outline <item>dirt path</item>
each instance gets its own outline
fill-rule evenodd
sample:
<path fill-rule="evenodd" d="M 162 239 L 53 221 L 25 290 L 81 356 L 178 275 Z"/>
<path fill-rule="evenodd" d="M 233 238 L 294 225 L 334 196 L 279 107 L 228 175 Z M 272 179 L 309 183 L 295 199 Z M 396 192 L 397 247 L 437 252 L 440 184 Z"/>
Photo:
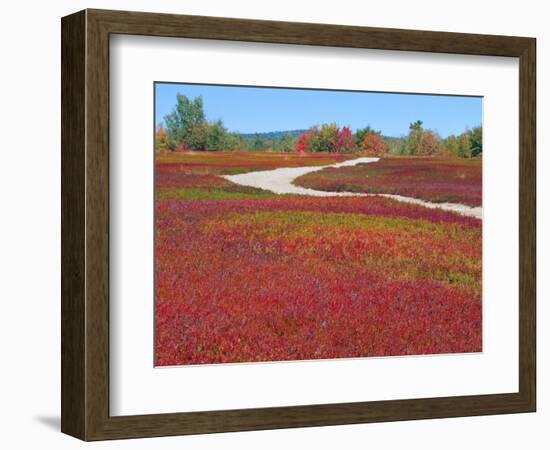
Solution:
<path fill-rule="evenodd" d="M 310 166 L 294 168 L 281 168 L 272 170 L 251 172 L 242 174 L 232 175 L 226 175 L 222 177 L 236 184 L 268 190 L 277 194 L 291 194 L 315 196 L 329 197 L 342 196 L 380 196 L 393 199 L 397 201 L 414 204 L 434 209 L 436 208 L 455 212 L 467 216 L 482 218 L 482 208 L 453 203 L 436 203 L 399 195 L 387 194 L 354 193 L 342 192 L 329 192 L 300 187 L 293 184 L 295 179 L 305 174 L 331 167 L 335 168 L 376 162 L 380 159 L 376 157 L 363 157 L 349 160 L 331 165 L 319 166 Z"/>

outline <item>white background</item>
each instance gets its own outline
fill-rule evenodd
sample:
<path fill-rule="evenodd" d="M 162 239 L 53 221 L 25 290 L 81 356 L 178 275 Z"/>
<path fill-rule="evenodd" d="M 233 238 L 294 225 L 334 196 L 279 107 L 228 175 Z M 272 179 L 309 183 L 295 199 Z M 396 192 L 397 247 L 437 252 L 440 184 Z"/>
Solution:
<path fill-rule="evenodd" d="M 518 216 L 516 207 L 518 200 L 518 96 L 519 74 L 518 59 L 489 57 L 393 52 L 369 50 L 124 36 L 113 36 L 111 42 L 110 109 L 110 169 L 111 195 L 110 276 L 111 284 L 110 307 L 110 410 L 112 415 L 123 415 L 364 401 L 518 392 L 518 297 L 518 269 Z M 272 86 L 285 86 L 430 93 L 482 95 L 484 139 L 483 202 L 483 353 L 274 363 L 206 365 L 194 367 L 153 368 L 153 341 L 154 264 L 153 251 L 153 153 L 152 149 L 153 85 L 155 80 L 162 80 Z"/>
<path fill-rule="evenodd" d="M 96 448 L 225 448 L 330 448 L 399 447 L 431 449 L 448 448 L 547 448 L 550 440 L 548 429 L 550 397 L 547 387 L 549 354 L 548 309 L 544 301 L 550 294 L 550 283 L 543 279 L 549 268 L 550 243 L 544 230 L 550 227 L 548 212 L 550 182 L 542 177 L 549 172 L 550 156 L 541 150 L 550 146 L 550 134 L 544 126 L 549 121 L 550 93 L 547 80 L 550 75 L 550 31 L 547 27 L 548 12 L 543 10 L 544 2 L 482 2 L 466 0 L 456 2 L 416 1 L 354 2 L 350 0 L 300 2 L 280 0 L 276 2 L 216 1 L 77 1 L 20 2 L 4 5 L 0 21 L 2 39 L 1 128 L 3 159 L 0 168 L 0 179 L 3 204 L 0 239 L 1 259 L 0 298 L 4 304 L 0 328 L 2 346 L 1 421 L 3 428 L 0 440 L 6 448 L 77 448 L 85 445 L 59 433 L 59 366 L 60 162 L 60 120 L 59 17 L 85 7 L 128 9 L 181 13 L 453 31 L 534 36 L 538 37 L 538 103 L 539 241 L 538 326 L 539 412 L 533 414 L 452 419 L 217 435 L 138 440 L 92 444 Z"/>

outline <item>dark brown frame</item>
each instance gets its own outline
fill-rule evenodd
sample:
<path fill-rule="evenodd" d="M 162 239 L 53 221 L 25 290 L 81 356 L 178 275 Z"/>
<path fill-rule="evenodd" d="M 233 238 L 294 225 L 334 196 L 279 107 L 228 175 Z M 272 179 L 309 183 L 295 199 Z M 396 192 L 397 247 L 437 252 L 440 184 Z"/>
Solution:
<path fill-rule="evenodd" d="M 99 10 L 86 10 L 62 18 L 62 414 L 61 427 L 63 432 L 85 440 L 96 440 L 314 426 L 527 412 L 536 411 L 536 293 L 535 289 L 536 273 L 535 249 L 536 239 L 536 109 L 535 104 L 536 40 L 532 38 L 281 22 Z M 109 76 L 109 34 L 125 34 L 358 48 L 515 57 L 519 57 L 520 87 L 519 115 L 520 119 L 519 257 L 519 392 L 501 394 L 265 408 L 114 417 L 109 415 Z"/>

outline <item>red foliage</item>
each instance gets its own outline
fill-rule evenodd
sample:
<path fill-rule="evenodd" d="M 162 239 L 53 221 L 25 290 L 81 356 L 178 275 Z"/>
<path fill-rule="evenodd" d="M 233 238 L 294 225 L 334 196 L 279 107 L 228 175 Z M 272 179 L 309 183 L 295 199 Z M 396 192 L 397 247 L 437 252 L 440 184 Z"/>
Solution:
<path fill-rule="evenodd" d="M 309 144 L 312 136 L 310 131 L 301 134 L 298 139 L 295 148 L 296 151 L 302 153 L 308 151 Z"/>
<path fill-rule="evenodd" d="M 451 214 L 403 205 L 381 198 L 314 199 L 227 201 L 194 201 L 168 200 L 158 202 L 156 210 L 156 364 L 160 366 L 190 364 L 403 355 L 481 351 L 481 291 L 469 291 L 427 276 L 414 279 L 399 278 L 401 260 L 409 260 L 408 269 L 422 274 L 434 269 L 461 273 L 463 260 L 446 259 L 446 255 L 471 255 L 480 259 L 480 242 L 437 240 L 431 233 L 421 236 L 418 231 L 401 236 L 393 230 L 367 231 L 353 230 L 343 233 L 332 227 L 319 227 L 314 235 L 269 234 L 270 223 L 253 223 L 258 214 L 277 211 L 292 215 L 292 211 L 368 211 L 380 214 L 415 216 L 436 220 L 464 222 L 467 227 L 479 228 L 479 222 Z M 374 261 L 387 261 L 380 266 Z"/>
<path fill-rule="evenodd" d="M 337 129 L 335 134 L 334 147 L 334 152 L 337 153 L 348 152 L 353 150 L 355 144 L 354 139 L 353 133 L 349 127 L 344 127 L 341 129 Z"/>
<path fill-rule="evenodd" d="M 482 351 L 481 262 L 481 221 L 440 210 L 402 203 L 379 197 L 316 197 L 296 196 L 264 199 L 216 200 L 155 200 L 155 364 L 159 366 L 235 362 L 338 358 L 468 352 Z M 324 162 L 316 156 L 287 155 L 231 153 L 227 155 L 157 155 L 157 192 L 176 187 L 210 188 L 226 186 L 228 182 L 215 175 L 226 170 L 256 169 L 281 165 L 293 166 L 302 160 Z"/>
<path fill-rule="evenodd" d="M 350 167 L 329 168 L 302 176 L 295 181 L 296 185 L 318 190 L 358 192 L 377 194 L 394 194 L 417 198 L 434 202 L 443 202 L 460 203 L 471 206 L 482 206 L 482 161 L 459 158 L 437 157 L 400 157 L 398 158 L 384 158 L 375 163 Z"/>

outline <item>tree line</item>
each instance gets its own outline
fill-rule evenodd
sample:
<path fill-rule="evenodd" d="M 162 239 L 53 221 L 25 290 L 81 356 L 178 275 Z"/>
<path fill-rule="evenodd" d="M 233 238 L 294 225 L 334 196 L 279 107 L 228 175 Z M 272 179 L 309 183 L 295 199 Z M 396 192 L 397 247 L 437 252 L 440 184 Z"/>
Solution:
<path fill-rule="evenodd" d="M 191 100 L 184 95 L 178 93 L 176 99 L 176 105 L 172 112 L 164 117 L 166 128 L 162 124 L 156 127 L 155 145 L 156 151 L 178 151 L 193 150 L 197 151 L 216 150 L 241 150 L 245 144 L 245 139 L 239 134 L 229 132 L 224 126 L 221 120 L 211 122 L 207 121 L 204 111 L 203 100 L 201 96 Z"/>
<path fill-rule="evenodd" d="M 396 148 L 396 153 L 402 155 L 422 156 L 439 155 L 462 157 L 482 157 L 482 127 L 480 126 L 469 129 L 459 135 L 450 135 L 442 140 L 436 132 L 423 128 L 423 122 L 418 120 L 410 124 L 408 134 Z"/>
<path fill-rule="evenodd" d="M 207 121 L 204 111 L 203 99 L 199 96 L 192 100 L 181 94 L 177 94 L 176 104 L 172 112 L 164 117 L 165 127 L 161 124 L 156 128 L 155 139 L 155 150 L 160 151 L 229 151 L 233 150 L 295 152 L 361 153 L 370 156 L 383 156 L 390 154 L 413 156 L 435 156 L 439 155 L 469 158 L 482 156 L 482 126 L 468 129 L 459 135 L 451 135 L 443 139 L 435 132 L 423 127 L 423 122 L 418 120 L 410 124 L 408 135 L 400 137 L 384 137 L 380 131 L 367 126 L 354 132 L 348 126 L 340 127 L 334 123 L 312 127 L 298 135 L 291 133 L 273 133 L 263 136 L 259 134 L 245 136 L 241 134 L 228 131 L 221 120 Z"/>

